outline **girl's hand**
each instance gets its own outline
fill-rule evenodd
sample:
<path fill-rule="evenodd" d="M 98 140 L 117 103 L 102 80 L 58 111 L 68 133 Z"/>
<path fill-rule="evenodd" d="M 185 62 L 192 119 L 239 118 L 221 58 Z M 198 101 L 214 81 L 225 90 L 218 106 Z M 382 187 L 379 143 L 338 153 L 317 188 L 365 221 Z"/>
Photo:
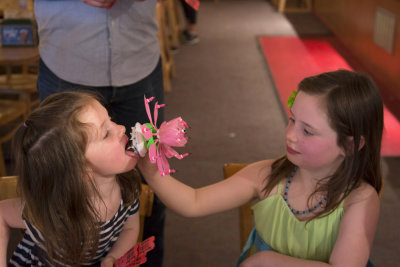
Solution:
<path fill-rule="evenodd" d="M 148 155 L 147 153 L 143 158 L 141 156 L 138 161 L 137 166 L 142 174 L 143 174 L 144 178 L 149 178 L 159 176 L 159 171 L 156 163 L 151 163 L 149 158 Z"/>
<path fill-rule="evenodd" d="M 112 256 L 106 256 L 101 262 L 101 267 L 113 267 L 114 262 L 115 264 L 116 259 Z"/>

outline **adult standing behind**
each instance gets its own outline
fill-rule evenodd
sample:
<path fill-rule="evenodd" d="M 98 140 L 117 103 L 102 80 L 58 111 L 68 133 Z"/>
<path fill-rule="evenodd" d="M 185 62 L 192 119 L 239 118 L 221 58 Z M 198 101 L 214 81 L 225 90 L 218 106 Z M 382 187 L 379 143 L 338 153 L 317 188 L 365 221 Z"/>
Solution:
<path fill-rule="evenodd" d="M 148 121 L 144 105 L 144 94 L 148 98 L 154 95 L 159 103 L 164 103 L 164 98 L 160 51 L 157 35 L 158 29 L 155 18 L 155 10 L 156 0 L 135 1 L 131 0 L 71 0 L 67 1 L 45 0 L 35 0 L 35 14 L 38 25 L 39 39 L 39 50 L 41 58 L 39 63 L 38 86 L 41 100 L 56 92 L 76 90 L 93 90 L 102 95 L 104 99 L 106 107 L 116 123 L 124 125 L 128 131 L 137 122 L 143 123 Z M 163 233 L 165 213 L 165 207 L 156 197 L 154 204 L 151 217 L 146 218 L 144 229 L 144 238 L 152 235 L 156 236 L 156 248 L 148 254 L 148 262 L 144 266 L 162 266 L 163 250 Z M 159 121 L 163 121 L 163 110 L 159 111 Z"/>

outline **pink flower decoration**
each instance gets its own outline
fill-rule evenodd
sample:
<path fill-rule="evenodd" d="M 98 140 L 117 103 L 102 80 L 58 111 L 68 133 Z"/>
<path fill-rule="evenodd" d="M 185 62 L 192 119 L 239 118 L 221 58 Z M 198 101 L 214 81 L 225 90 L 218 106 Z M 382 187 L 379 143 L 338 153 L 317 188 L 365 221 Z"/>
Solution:
<path fill-rule="evenodd" d="M 154 124 L 151 116 L 149 104 L 155 97 L 148 98 L 147 100 L 145 96 L 145 106 L 151 127 L 148 124 L 142 125 L 142 133 L 145 139 L 149 140 L 153 137 L 153 141 L 148 149 L 149 157 L 152 163 L 157 163 L 159 171 L 162 176 L 175 172 L 175 170 L 171 169 L 169 164 L 167 158 L 175 157 L 179 159 L 186 157 L 189 153 L 180 154 L 174 150 L 171 146 L 182 147 L 187 143 L 187 137 L 184 136 L 186 131 L 185 130 L 188 126 L 184 120 L 180 116 L 167 122 L 165 120 L 158 130 L 157 125 L 158 109 L 166 105 L 159 105 L 157 101 L 154 108 Z"/>
<path fill-rule="evenodd" d="M 182 147 L 186 144 L 188 138 L 184 136 L 186 132 L 184 128 L 188 128 L 188 126 L 185 121 L 183 121 L 181 117 L 178 117 L 168 122 L 163 122 L 160 127 L 159 132 L 159 139 L 160 143 L 163 143 L 169 145 L 169 146 Z"/>

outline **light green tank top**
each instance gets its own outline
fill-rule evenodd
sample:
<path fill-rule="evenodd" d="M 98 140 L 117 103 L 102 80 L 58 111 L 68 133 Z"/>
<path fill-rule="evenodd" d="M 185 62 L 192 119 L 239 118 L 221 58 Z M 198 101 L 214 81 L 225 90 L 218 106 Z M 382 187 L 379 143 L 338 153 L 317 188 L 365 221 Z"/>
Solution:
<path fill-rule="evenodd" d="M 340 204 L 331 214 L 321 218 L 314 219 L 309 222 L 298 220 L 288 207 L 281 194 L 282 190 L 282 180 L 279 184 L 277 193 L 266 198 L 255 204 L 252 208 L 254 212 L 255 227 L 258 233 L 265 242 L 274 250 L 283 254 L 290 256 L 304 259 L 328 262 L 339 232 L 340 222 L 344 212 L 343 207 L 343 200 Z"/>

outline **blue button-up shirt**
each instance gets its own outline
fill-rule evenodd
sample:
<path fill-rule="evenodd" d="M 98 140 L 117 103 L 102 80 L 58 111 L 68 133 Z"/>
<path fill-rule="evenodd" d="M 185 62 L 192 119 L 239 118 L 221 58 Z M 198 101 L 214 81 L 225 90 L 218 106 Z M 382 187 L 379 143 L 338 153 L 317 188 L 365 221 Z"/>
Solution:
<path fill-rule="evenodd" d="M 133 0 L 118 0 L 110 10 L 95 7 L 85 4 L 79 0 L 35 0 L 35 14 L 38 25 L 39 39 L 39 50 L 42 59 L 49 68 L 60 78 L 70 82 L 90 86 L 124 86 L 138 81 L 150 74 L 157 65 L 160 55 L 160 50 L 157 35 L 158 28 L 155 18 L 155 10 L 156 0 L 137 1 Z"/>

